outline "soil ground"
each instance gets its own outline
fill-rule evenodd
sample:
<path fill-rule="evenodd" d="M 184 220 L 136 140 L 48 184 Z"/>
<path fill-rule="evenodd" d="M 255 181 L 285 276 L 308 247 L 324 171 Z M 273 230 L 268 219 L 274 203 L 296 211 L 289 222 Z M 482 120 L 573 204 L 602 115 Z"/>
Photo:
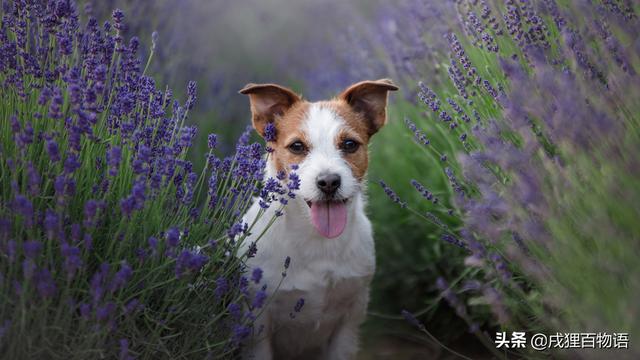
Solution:
<path fill-rule="evenodd" d="M 368 337 L 365 331 L 362 342 L 361 350 L 356 360 L 447 360 L 460 359 L 460 357 L 449 352 L 437 344 L 431 343 L 426 338 L 421 338 L 419 334 L 410 337 L 405 334 L 389 335 L 379 335 Z M 458 352 L 474 360 L 487 360 L 492 359 L 491 355 L 472 335 L 467 338 L 463 338 L 447 346 Z"/>

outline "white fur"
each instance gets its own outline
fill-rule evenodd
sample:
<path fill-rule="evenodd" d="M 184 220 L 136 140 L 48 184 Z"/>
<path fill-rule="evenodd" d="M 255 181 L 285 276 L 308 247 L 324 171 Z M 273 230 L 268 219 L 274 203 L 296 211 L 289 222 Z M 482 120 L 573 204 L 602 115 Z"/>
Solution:
<path fill-rule="evenodd" d="M 369 285 L 375 269 L 374 246 L 371 225 L 364 212 L 365 200 L 364 185 L 355 178 L 349 166 L 335 146 L 335 138 L 346 122 L 329 109 L 319 104 L 312 104 L 303 125 L 303 130 L 310 141 L 310 151 L 297 172 L 301 179 L 301 189 L 286 207 L 284 213 L 257 243 L 257 255 L 248 261 L 251 268 L 259 267 L 263 270 L 268 292 L 273 298 L 256 322 L 255 333 L 262 329 L 243 354 L 243 358 L 264 360 L 275 359 L 353 359 L 357 350 L 358 328 L 365 317 L 369 294 Z M 350 199 L 347 203 L 347 225 L 343 233 L 337 238 L 327 239 L 317 233 L 310 220 L 310 210 L 304 199 L 313 200 L 321 196 L 315 185 L 316 176 L 325 171 L 337 172 L 343 181 L 337 196 Z M 244 244 L 249 244 L 261 231 L 272 216 L 275 209 L 270 208 L 257 224 Z M 255 202 L 245 216 L 245 221 L 252 223 L 261 207 Z M 277 290 L 278 284 L 282 278 L 283 263 L 288 255 L 292 260 L 286 276 Z M 294 307 L 299 298 L 304 298 L 305 302 L 301 312 L 292 317 Z M 275 176 L 275 170 L 270 162 L 266 176 Z"/>
<path fill-rule="evenodd" d="M 340 152 L 335 145 L 335 139 L 339 134 L 340 130 L 347 127 L 346 122 L 328 108 L 314 103 L 309 109 L 309 113 L 302 127 L 311 144 L 310 151 L 297 172 L 301 179 L 301 186 L 298 195 L 307 200 L 313 200 L 321 196 L 320 192 L 316 186 L 316 177 L 323 172 L 337 173 L 341 178 L 341 185 L 335 197 L 342 198 L 351 198 L 359 189 L 360 185 L 352 173 L 348 164 L 341 156 Z"/>

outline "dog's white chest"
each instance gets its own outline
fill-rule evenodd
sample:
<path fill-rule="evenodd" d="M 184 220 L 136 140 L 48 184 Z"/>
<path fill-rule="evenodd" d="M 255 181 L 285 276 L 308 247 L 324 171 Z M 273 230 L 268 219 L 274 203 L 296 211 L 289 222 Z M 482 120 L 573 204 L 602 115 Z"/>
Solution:
<path fill-rule="evenodd" d="M 332 272 L 327 272 L 323 274 L 317 274 L 318 278 L 323 280 L 316 283 L 306 283 L 309 287 L 303 290 L 298 288 L 284 289 L 275 294 L 273 306 L 268 310 L 271 318 L 271 330 L 275 348 L 295 353 L 304 349 L 316 349 L 311 352 L 318 352 L 329 343 L 331 338 L 343 324 L 361 317 L 365 308 L 368 295 L 368 286 L 371 276 L 344 278 L 338 277 Z M 304 298 L 304 305 L 298 313 L 292 308 L 292 304 L 296 304 L 300 298 Z M 292 344 L 291 339 L 295 339 L 295 345 Z"/>
<path fill-rule="evenodd" d="M 339 319 L 346 315 L 347 310 L 352 308 L 352 306 L 362 294 L 367 292 L 371 275 L 345 277 L 333 271 L 314 273 L 310 271 L 302 271 L 298 276 L 294 275 L 287 281 L 287 285 L 277 291 L 275 297 L 275 303 L 272 310 L 274 317 L 286 322 L 290 319 L 294 319 L 298 322 L 331 322 Z M 301 298 L 305 303 L 300 311 L 296 312 L 292 306 L 298 303 Z"/>

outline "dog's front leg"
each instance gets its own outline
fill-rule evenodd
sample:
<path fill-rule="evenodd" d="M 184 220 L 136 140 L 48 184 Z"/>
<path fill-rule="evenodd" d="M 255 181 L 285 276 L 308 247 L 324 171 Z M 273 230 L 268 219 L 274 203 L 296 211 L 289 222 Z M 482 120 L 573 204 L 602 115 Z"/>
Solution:
<path fill-rule="evenodd" d="M 264 313 L 254 324 L 254 329 L 257 330 L 252 340 L 242 352 L 242 360 L 273 360 L 273 353 L 270 324 L 268 317 L 268 313 Z"/>
<path fill-rule="evenodd" d="M 332 336 L 324 355 L 324 360 L 351 360 L 355 358 L 359 345 L 359 339 L 358 334 L 360 326 L 365 319 L 369 296 L 366 288 L 359 296 L 341 323 Z"/>
<path fill-rule="evenodd" d="M 355 322 L 348 320 L 339 327 L 334 335 L 333 335 L 324 355 L 324 360 L 353 360 L 358 350 L 358 329 L 361 322 Z"/>
<path fill-rule="evenodd" d="M 256 343 L 252 345 L 247 353 L 243 356 L 243 360 L 272 360 L 273 354 L 271 343 L 269 338 L 263 338 Z"/>

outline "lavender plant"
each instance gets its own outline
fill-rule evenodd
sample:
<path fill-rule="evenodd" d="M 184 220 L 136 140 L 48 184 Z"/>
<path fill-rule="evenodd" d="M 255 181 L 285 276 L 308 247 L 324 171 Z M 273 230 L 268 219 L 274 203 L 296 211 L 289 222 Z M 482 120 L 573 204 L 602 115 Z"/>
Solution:
<path fill-rule="evenodd" d="M 633 43 L 638 30 L 637 6 L 622 2 L 601 2 L 509 1 L 504 2 L 456 1 L 461 32 L 448 34 L 449 54 L 446 65 L 451 81 L 447 86 L 419 84 L 419 98 L 427 112 L 428 126 L 407 121 L 409 129 L 428 159 L 442 161 L 442 177 L 448 181 L 454 209 L 447 210 L 448 203 L 439 202 L 449 214 L 459 214 L 463 226 L 451 229 L 433 211 L 417 214 L 441 229 L 442 240 L 467 250 L 467 272 L 450 284 L 441 279 L 437 285 L 445 299 L 490 348 L 496 348 L 472 317 L 477 308 L 488 307 L 494 315 L 493 325 L 512 331 L 534 331 L 637 332 L 639 323 L 627 315 L 639 312 L 635 300 L 640 288 L 637 283 L 638 225 L 633 220 L 640 215 L 636 153 L 639 145 L 637 96 L 640 91 L 637 75 L 640 57 Z M 436 127 L 458 146 L 451 152 L 434 147 L 421 127 Z M 421 182 L 413 181 L 414 187 L 427 201 L 432 193 Z M 579 355 L 597 358 L 603 353 L 583 351 Z M 617 355 L 632 358 L 638 354 L 628 350 Z M 385 192 L 393 194 L 392 200 L 398 202 L 397 196 L 385 185 Z"/>
<path fill-rule="evenodd" d="M 239 250 L 253 224 L 243 223 L 241 218 L 255 195 L 264 207 L 283 207 L 281 199 L 293 191 L 285 177 L 262 187 L 266 153 L 261 144 L 251 143 L 249 129 L 241 136 L 232 155 L 219 159 L 215 150 L 218 140 L 215 134 L 208 135 L 207 164 L 201 172 L 196 172 L 186 155 L 196 136 L 196 127 L 184 124 L 196 101 L 195 82 L 188 83 L 186 101 L 181 106 L 169 89 L 161 90 L 143 68 L 138 52 L 140 42 L 137 37 L 124 38 L 124 13 L 114 9 L 111 20 L 100 24 L 92 16 L 82 23 L 74 1 L 3 1 L 0 31 L 0 200 L 0 354 L 5 358 L 190 358 L 195 357 L 230 358 L 251 330 L 251 323 L 264 304 L 263 294 L 248 292 L 249 277 L 244 274 L 244 260 L 255 252 Z M 253 280 L 260 283 L 260 277 L 253 273 Z"/>

